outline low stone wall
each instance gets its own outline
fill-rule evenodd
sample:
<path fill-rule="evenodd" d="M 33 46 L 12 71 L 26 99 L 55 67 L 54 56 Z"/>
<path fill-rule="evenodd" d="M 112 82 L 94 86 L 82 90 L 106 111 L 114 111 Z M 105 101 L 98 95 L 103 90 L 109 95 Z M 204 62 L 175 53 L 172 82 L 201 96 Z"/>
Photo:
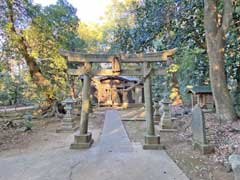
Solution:
<path fill-rule="evenodd" d="M 34 113 L 32 112 L 35 111 L 38 107 L 38 105 L 31 105 L 33 106 L 17 107 L 11 107 L 7 108 L 9 107 L 1 108 L 0 111 L 0 121 L 9 120 L 7 121 L 12 121 L 22 119 L 26 112 Z"/>

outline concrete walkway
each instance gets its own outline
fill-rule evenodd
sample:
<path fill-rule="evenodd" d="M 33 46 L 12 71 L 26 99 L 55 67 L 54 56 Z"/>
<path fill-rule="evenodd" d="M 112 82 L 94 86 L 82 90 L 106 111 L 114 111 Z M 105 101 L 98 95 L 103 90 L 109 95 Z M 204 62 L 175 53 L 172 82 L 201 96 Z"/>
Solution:
<path fill-rule="evenodd" d="M 4 158 L 0 158 L 0 180 L 80 180 L 158 180 L 188 180 L 188 179 L 164 151 L 143 151 L 140 144 L 132 144 L 129 139 L 117 112 L 113 110 L 108 110 L 106 114 L 103 131 L 100 142 L 90 149 L 81 151 L 75 150 L 69 150 L 69 147 L 62 147 L 44 152 L 37 152 Z"/>
<path fill-rule="evenodd" d="M 110 110 L 106 112 L 104 124 L 103 131 L 100 141 L 99 148 L 102 154 L 103 153 L 112 152 L 114 153 L 132 152 L 133 150 L 132 144 L 129 139 L 124 127 L 122 123 L 119 115 L 116 111 L 112 110 Z"/>

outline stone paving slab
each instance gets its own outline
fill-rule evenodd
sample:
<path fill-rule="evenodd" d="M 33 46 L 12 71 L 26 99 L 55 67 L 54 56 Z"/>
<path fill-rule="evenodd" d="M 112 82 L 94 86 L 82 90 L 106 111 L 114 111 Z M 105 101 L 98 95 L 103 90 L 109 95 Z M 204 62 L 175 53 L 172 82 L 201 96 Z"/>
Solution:
<path fill-rule="evenodd" d="M 101 153 L 108 152 L 131 152 L 133 151 L 132 144 L 129 139 L 126 131 L 120 118 L 120 116 L 116 110 L 109 110 L 106 112 L 103 130 L 100 141 L 99 148 L 101 152 Z"/>
<path fill-rule="evenodd" d="M 107 111 L 103 132 L 99 144 L 95 144 L 91 149 L 85 150 L 70 150 L 69 148 L 71 141 L 67 146 L 49 150 L 42 152 L 34 152 L 27 154 L 19 155 L 8 157 L 0 157 L 0 180 L 189 180 L 172 160 L 168 156 L 165 151 L 143 151 L 141 144 L 132 144 L 127 137 L 127 134 L 120 120 L 116 111 Z M 116 148 L 119 144 L 124 145 L 118 149 Z"/>

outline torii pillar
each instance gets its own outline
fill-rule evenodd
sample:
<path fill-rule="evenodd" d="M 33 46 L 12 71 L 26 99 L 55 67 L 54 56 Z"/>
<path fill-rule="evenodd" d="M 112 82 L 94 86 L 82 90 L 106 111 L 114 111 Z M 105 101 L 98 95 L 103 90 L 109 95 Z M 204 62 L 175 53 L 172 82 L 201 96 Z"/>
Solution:
<path fill-rule="evenodd" d="M 150 149 L 156 149 L 156 150 L 165 148 L 161 145 L 160 144 L 160 136 L 155 134 L 154 120 L 153 117 L 152 98 L 152 89 L 151 78 L 151 74 L 148 74 L 150 70 L 150 63 L 146 62 L 144 62 L 144 77 L 146 78 L 144 82 L 144 89 L 145 107 L 145 114 L 146 126 L 145 141 L 143 147 L 143 149 L 147 150 Z"/>
<path fill-rule="evenodd" d="M 75 135 L 74 138 L 74 143 L 70 145 L 72 146 L 69 148 L 74 149 L 81 149 L 90 148 L 93 142 L 92 135 L 89 131 L 88 133 L 88 118 L 90 107 L 90 88 L 91 78 L 89 74 L 85 72 L 84 77 L 82 97 L 82 106 L 81 115 L 80 126 L 80 130 L 79 134 Z"/>

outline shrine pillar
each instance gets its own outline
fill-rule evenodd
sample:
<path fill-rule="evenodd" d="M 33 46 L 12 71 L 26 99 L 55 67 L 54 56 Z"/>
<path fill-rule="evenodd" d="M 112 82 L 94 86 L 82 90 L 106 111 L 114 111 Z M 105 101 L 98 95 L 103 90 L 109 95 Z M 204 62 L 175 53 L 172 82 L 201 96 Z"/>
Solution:
<path fill-rule="evenodd" d="M 79 134 L 75 135 L 74 138 L 74 142 L 75 143 L 71 144 L 71 149 L 78 149 L 89 148 L 93 142 L 92 135 L 89 131 L 88 133 L 88 119 L 90 107 L 90 90 L 91 78 L 89 74 L 90 73 L 85 73 L 84 76 L 83 86 L 82 93 L 82 108 L 81 113 L 80 128 L 79 126 L 80 131 Z M 88 66 L 91 66 L 90 62 L 89 64 L 88 62 Z"/>
<path fill-rule="evenodd" d="M 144 84 L 144 89 L 145 107 L 145 114 L 146 126 L 145 141 L 143 147 L 143 149 L 163 149 L 163 146 L 160 145 L 160 136 L 155 134 L 155 130 L 154 123 L 153 115 L 152 98 L 152 88 L 150 67 L 150 63 L 146 62 L 144 62 L 144 79 L 145 77 Z"/>

